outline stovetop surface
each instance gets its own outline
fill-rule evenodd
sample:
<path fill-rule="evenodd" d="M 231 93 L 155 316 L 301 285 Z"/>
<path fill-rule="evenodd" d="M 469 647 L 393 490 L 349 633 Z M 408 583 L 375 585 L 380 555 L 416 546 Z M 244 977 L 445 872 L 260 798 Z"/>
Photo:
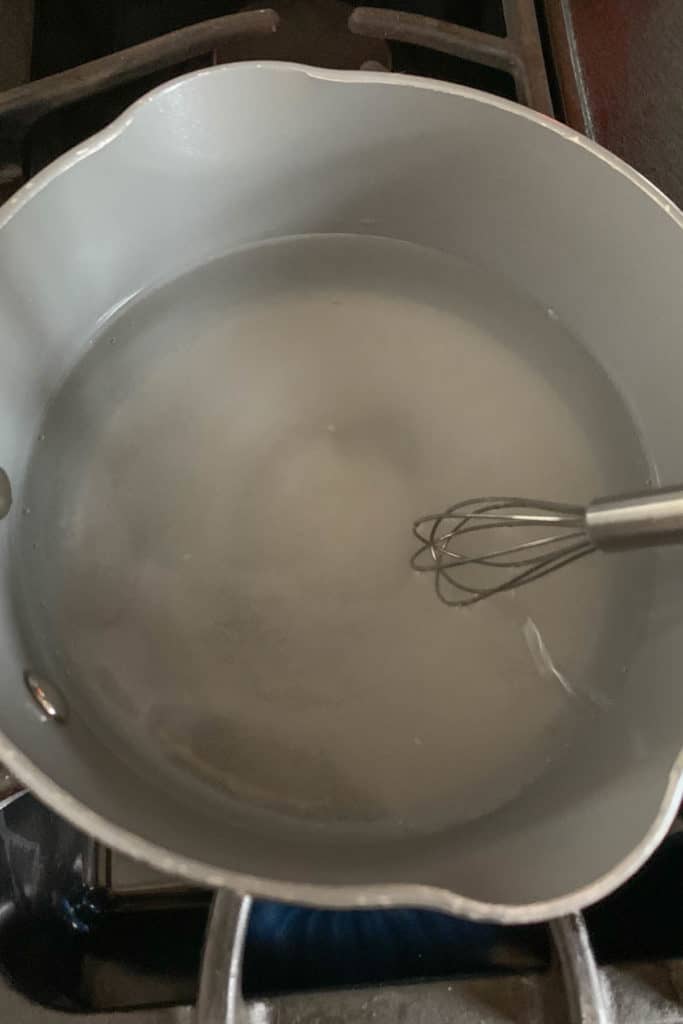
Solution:
<path fill-rule="evenodd" d="M 158 874 L 100 846 L 30 796 L 21 797 L 0 813 L 0 970 L 6 982 L 30 1001 L 75 1014 L 192 1004 L 196 996 L 201 952 L 211 894 Z M 243 965 L 243 986 L 246 999 L 257 1002 L 282 994 L 448 980 L 534 978 L 539 984 L 553 973 L 553 941 L 548 926 L 509 927 L 470 922 L 429 911 L 409 910 L 328 911 L 256 901 L 251 914 Z M 680 909 L 683 904 L 683 832 L 675 828 L 658 852 L 628 884 L 584 913 L 593 953 L 600 965 L 670 964 L 683 956 Z"/>

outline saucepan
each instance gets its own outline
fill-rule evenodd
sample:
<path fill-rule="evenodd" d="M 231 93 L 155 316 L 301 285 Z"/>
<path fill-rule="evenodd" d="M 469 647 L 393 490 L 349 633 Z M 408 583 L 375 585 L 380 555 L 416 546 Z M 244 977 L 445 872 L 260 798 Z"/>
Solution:
<path fill-rule="evenodd" d="M 0 210 L 0 594 L 1 762 L 35 794 L 82 829 L 160 870 L 239 893 L 326 906 L 414 905 L 505 922 L 529 922 L 576 910 L 616 888 L 644 862 L 672 823 L 681 794 L 683 730 L 681 552 L 596 557 L 536 585 L 463 611 L 445 608 L 410 565 L 415 517 L 473 494 L 517 493 L 570 502 L 682 479 L 683 219 L 666 197 L 620 160 L 561 124 L 504 100 L 458 86 L 410 77 L 267 63 L 217 67 L 178 78 L 147 95 L 110 126 L 42 171 Z"/>

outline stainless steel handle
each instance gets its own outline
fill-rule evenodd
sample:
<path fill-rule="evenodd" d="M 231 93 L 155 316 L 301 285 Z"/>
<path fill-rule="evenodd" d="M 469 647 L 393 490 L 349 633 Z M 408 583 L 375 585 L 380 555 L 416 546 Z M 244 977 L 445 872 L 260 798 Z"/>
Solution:
<path fill-rule="evenodd" d="M 669 544 L 683 543 L 683 487 L 679 486 L 642 492 L 616 498 L 599 499 L 588 506 L 585 517 L 587 532 L 597 548 L 605 551 L 634 549 Z"/>

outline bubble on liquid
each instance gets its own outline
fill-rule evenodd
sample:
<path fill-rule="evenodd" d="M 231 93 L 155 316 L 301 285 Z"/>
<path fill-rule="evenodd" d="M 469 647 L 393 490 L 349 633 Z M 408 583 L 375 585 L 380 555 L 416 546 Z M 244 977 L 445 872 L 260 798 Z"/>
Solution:
<path fill-rule="evenodd" d="M 554 321 L 559 321 L 559 315 L 554 308 L 548 307 L 546 310 L 546 314 L 548 318 Z"/>
<path fill-rule="evenodd" d="M 31 508 L 28 506 L 23 506 L 22 509 L 22 515 L 26 516 L 27 517 L 31 515 Z"/>
<path fill-rule="evenodd" d="M 38 438 L 39 442 L 44 442 L 46 439 L 46 435 L 45 433 L 41 433 Z"/>

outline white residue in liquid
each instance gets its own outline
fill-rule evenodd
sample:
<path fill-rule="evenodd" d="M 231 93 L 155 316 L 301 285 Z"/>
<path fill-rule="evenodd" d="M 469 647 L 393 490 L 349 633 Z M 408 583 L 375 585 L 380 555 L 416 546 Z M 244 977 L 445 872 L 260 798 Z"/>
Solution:
<path fill-rule="evenodd" d="M 638 610 L 628 602 L 638 583 L 619 558 L 590 559 L 463 613 L 444 607 L 410 566 L 413 519 L 471 495 L 506 493 L 577 502 L 643 485 L 648 470 L 625 408 L 600 367 L 545 308 L 533 305 L 489 271 L 437 252 L 382 238 L 329 236 L 280 240 L 227 256 L 117 311 L 57 396 L 42 427 L 24 500 L 34 513 L 23 525 L 31 542 L 40 534 L 40 552 L 26 544 L 21 568 L 46 606 L 29 609 L 36 636 L 52 636 L 72 674 L 57 681 L 105 738 L 111 722 L 132 763 L 166 773 L 179 794 L 187 782 L 267 811 L 344 828 L 420 830 L 443 827 L 494 811 L 539 775 L 624 662 L 623 639 L 637 629 Z"/>

